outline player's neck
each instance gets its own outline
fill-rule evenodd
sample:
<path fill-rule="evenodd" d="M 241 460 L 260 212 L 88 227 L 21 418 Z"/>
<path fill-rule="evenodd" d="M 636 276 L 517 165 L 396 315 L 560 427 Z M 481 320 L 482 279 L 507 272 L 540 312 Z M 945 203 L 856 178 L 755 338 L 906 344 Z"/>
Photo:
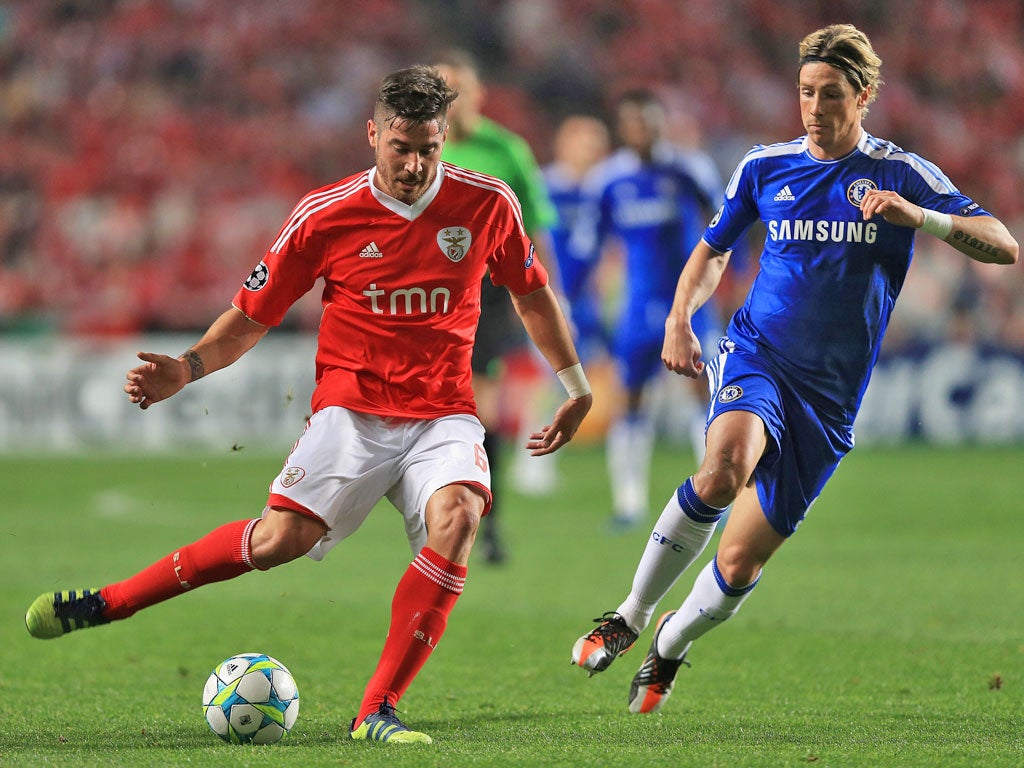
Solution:
<path fill-rule="evenodd" d="M 819 160 L 829 161 L 841 159 L 855 150 L 859 143 L 862 131 L 859 125 L 856 130 L 845 136 L 824 144 L 818 143 L 809 137 L 807 147 L 813 157 Z"/>

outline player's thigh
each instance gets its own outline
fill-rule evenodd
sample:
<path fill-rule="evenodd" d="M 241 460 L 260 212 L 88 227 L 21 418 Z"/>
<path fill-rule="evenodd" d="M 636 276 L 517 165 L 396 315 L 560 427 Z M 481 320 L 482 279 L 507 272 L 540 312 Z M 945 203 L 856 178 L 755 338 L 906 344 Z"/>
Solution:
<path fill-rule="evenodd" d="M 399 468 L 400 478 L 388 494 L 388 498 L 402 514 L 412 550 L 416 553 L 426 542 L 426 518 L 428 503 L 438 490 L 453 485 L 468 486 L 484 501 L 479 514 L 486 514 L 491 501 L 491 475 L 486 453 L 483 448 L 484 430 L 479 420 L 472 415 L 460 414 L 436 419 L 421 425 Z"/>
<path fill-rule="evenodd" d="M 755 355 L 734 349 L 728 339 L 721 339 L 718 354 L 708 360 L 707 372 L 710 395 L 706 461 L 711 462 L 708 469 L 714 469 L 713 463 L 726 461 L 744 468 L 747 473 L 739 479 L 745 484 L 757 464 L 769 464 L 777 459 L 782 437 L 786 428 L 784 399 L 773 371 Z"/>
<path fill-rule="evenodd" d="M 331 547 L 358 529 L 375 506 L 395 483 L 403 439 L 403 431 L 386 420 L 338 407 L 329 407 L 315 413 L 310 419 L 306 430 L 295 444 L 282 469 L 271 485 L 268 508 L 287 509 L 302 515 L 320 518 L 327 531 L 308 554 L 315 559 L 321 559 Z"/>
<path fill-rule="evenodd" d="M 701 471 L 707 473 L 716 473 L 724 471 L 735 473 L 741 486 L 746 485 L 769 445 L 770 435 L 762 416 L 756 411 L 734 409 L 717 414 L 708 427 L 706 435 L 706 451 Z"/>

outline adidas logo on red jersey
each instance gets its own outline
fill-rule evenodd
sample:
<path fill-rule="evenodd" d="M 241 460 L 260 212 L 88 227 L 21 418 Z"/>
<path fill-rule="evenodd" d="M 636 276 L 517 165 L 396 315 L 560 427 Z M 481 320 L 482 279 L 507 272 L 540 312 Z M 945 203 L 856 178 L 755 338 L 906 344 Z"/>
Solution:
<path fill-rule="evenodd" d="M 382 258 L 383 256 L 376 243 L 371 241 L 371 243 L 361 250 L 359 254 L 359 258 Z"/>

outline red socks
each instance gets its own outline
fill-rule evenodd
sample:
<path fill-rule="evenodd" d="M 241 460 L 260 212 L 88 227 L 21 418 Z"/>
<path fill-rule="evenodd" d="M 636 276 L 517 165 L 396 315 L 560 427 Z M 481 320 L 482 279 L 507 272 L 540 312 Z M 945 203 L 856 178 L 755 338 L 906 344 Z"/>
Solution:
<path fill-rule="evenodd" d="M 423 548 L 411 564 L 397 586 L 392 603 L 391 623 L 379 663 L 367 686 L 355 723 L 360 724 L 366 716 L 377 711 L 381 703 L 386 700 L 394 706 L 405 692 L 436 646 L 446 628 L 448 617 L 464 587 L 468 567 L 453 563 L 429 548 Z"/>
<path fill-rule="evenodd" d="M 254 569 L 250 554 L 250 536 L 257 519 L 232 522 L 216 529 L 197 541 L 179 549 L 129 578 L 101 589 L 101 595 L 108 604 L 103 616 L 111 620 L 126 619 L 139 610 L 205 584 L 230 579 Z"/>
<path fill-rule="evenodd" d="M 377 710 L 384 700 L 397 704 L 436 646 L 445 630 L 449 615 L 464 587 L 467 567 L 450 561 L 428 548 L 424 548 L 410 565 L 396 588 L 392 603 L 391 623 L 380 661 L 366 688 L 356 723 Z M 224 525 L 196 541 L 166 556 L 128 579 L 103 587 L 101 594 L 108 604 L 103 616 L 111 620 L 125 619 L 139 610 L 205 584 L 230 579 L 254 569 L 249 550 L 252 528 L 259 520 L 243 520 Z"/>

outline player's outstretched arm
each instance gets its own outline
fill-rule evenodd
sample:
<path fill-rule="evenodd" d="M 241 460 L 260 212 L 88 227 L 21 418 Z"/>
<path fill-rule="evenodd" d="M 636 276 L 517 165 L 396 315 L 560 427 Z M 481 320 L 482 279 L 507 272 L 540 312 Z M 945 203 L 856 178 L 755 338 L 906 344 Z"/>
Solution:
<path fill-rule="evenodd" d="M 139 352 L 138 357 L 144 363 L 128 371 L 124 390 L 130 401 L 144 409 L 155 403 L 173 396 L 192 381 L 229 365 L 238 359 L 264 336 L 269 329 L 250 320 L 240 311 L 233 307 L 220 316 L 197 343 L 177 358 L 155 353 Z"/>
<path fill-rule="evenodd" d="M 866 193 L 861 205 L 862 215 L 867 220 L 877 213 L 891 224 L 921 229 L 938 237 L 969 257 L 982 263 L 1005 264 L 1015 264 L 1019 257 L 1019 245 L 1004 224 L 993 216 L 974 216 L 966 217 L 930 211 L 908 201 L 892 190 L 872 190 Z"/>
<path fill-rule="evenodd" d="M 537 456 L 554 452 L 571 440 L 592 406 L 593 398 L 582 370 L 566 319 L 551 288 L 545 286 L 524 296 L 512 295 L 513 304 L 522 321 L 527 332 L 554 371 L 558 372 L 569 393 L 569 397 L 557 410 L 551 423 L 532 433 L 525 447 Z"/>
<path fill-rule="evenodd" d="M 729 259 L 730 252 L 719 253 L 702 240 L 695 247 L 687 261 L 677 284 L 673 305 L 666 320 L 666 331 L 662 354 L 663 363 L 671 371 L 696 379 L 702 372 L 705 364 L 700 360 L 701 348 L 690 322 L 693 315 L 708 299 L 717 287 Z"/>

